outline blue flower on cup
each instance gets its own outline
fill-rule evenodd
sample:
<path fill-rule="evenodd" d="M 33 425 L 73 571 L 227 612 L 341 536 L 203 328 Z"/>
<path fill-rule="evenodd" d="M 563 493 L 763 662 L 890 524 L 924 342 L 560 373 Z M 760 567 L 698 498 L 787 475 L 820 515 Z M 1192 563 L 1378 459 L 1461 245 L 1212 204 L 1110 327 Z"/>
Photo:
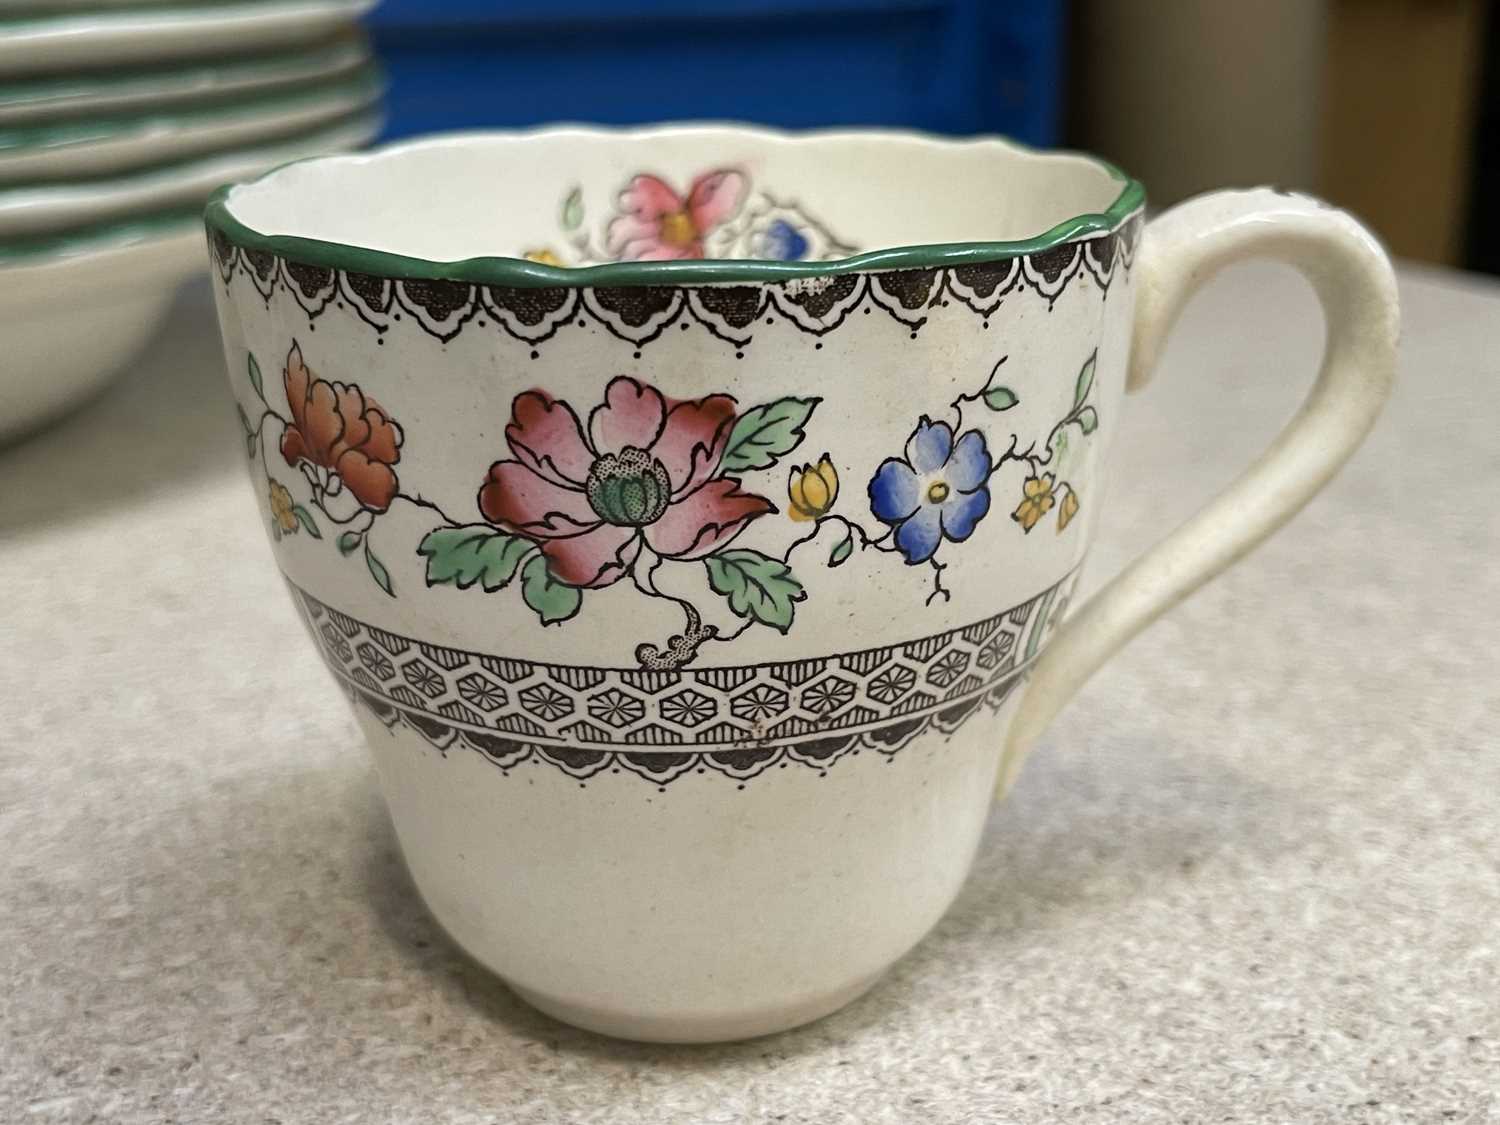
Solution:
<path fill-rule="evenodd" d="M 962 543 L 991 508 L 988 481 L 993 462 L 981 432 L 969 429 L 955 441 L 952 427 L 941 421 L 933 422 L 924 415 L 907 440 L 904 458 L 891 457 L 882 463 L 867 486 L 873 515 L 894 529 L 894 544 L 911 566 L 930 560 L 944 539 Z"/>
<path fill-rule="evenodd" d="M 775 219 L 766 229 L 761 238 L 761 252 L 763 257 L 770 260 L 795 261 L 803 259 L 809 251 L 809 242 L 806 236 L 796 227 L 784 219 Z"/>

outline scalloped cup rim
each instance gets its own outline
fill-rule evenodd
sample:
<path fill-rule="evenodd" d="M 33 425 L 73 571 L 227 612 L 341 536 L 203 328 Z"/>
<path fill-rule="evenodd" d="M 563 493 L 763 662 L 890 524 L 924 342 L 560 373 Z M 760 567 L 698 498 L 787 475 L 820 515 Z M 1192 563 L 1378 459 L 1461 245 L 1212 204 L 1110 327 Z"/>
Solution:
<path fill-rule="evenodd" d="M 521 287 L 598 287 L 768 282 L 883 270 L 947 268 L 991 262 L 1029 255 L 1075 241 L 1117 231 L 1146 208 L 1145 186 L 1109 162 L 1089 153 L 1060 149 L 1037 149 L 998 135 L 951 137 L 914 130 L 874 128 L 784 130 L 707 120 L 644 128 L 563 124 L 540 129 L 476 130 L 436 133 L 388 144 L 359 153 L 312 157 L 288 162 L 252 179 L 223 186 L 210 198 L 203 215 L 207 226 L 242 248 L 267 252 L 305 264 L 398 279 L 440 280 Z M 708 130 L 726 130 L 766 143 L 794 145 L 860 137 L 901 140 L 950 149 L 989 145 L 1022 160 L 1067 162 L 1103 171 L 1120 189 L 1106 209 L 1073 215 L 1030 237 L 996 241 L 969 241 L 898 245 L 817 262 L 786 262 L 739 258 L 618 262 L 581 266 L 555 266 L 511 256 L 495 255 L 440 259 L 397 253 L 351 242 L 265 232 L 247 224 L 233 213 L 236 193 L 272 184 L 289 169 L 318 165 L 368 165 L 415 150 L 492 140 L 557 139 L 610 139 L 642 141 Z"/>

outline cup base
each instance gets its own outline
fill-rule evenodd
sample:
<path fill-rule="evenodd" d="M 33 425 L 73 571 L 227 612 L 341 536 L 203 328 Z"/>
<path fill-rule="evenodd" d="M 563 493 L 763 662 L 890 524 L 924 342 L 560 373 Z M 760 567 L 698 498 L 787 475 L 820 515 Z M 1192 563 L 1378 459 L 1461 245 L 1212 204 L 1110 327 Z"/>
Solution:
<path fill-rule="evenodd" d="M 436 908 L 413 871 L 413 881 L 424 907 L 457 947 L 478 966 L 494 974 L 517 997 L 544 1014 L 575 1027 L 622 1040 L 669 1044 L 704 1044 L 745 1040 L 790 1030 L 833 1014 L 865 994 L 888 972 L 898 956 L 875 971 L 837 988 L 802 995 L 795 999 L 758 1005 L 738 1004 L 715 1013 L 671 1011 L 644 1014 L 589 1003 L 520 984 L 480 951 L 486 946 L 468 939 L 465 928 Z"/>
<path fill-rule="evenodd" d="M 832 991 L 821 993 L 794 1002 L 746 1010 L 738 1009 L 718 1015 L 638 1015 L 584 1004 L 529 989 L 510 980 L 505 981 L 510 990 L 534 1008 L 565 1023 L 614 1038 L 653 1043 L 698 1044 L 743 1040 L 790 1030 L 832 1014 L 869 991 L 887 970 L 883 970 Z"/>

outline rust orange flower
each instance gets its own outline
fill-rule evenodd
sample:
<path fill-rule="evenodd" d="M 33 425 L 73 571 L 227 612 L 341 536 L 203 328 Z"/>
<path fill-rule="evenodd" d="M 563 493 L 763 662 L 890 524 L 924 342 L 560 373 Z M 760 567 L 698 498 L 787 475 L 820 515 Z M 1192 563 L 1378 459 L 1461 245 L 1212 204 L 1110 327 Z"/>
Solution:
<path fill-rule="evenodd" d="M 280 449 L 287 465 L 310 464 L 339 477 L 361 506 L 378 513 L 387 510 L 399 487 L 393 466 L 399 461 L 404 432 L 376 401 L 366 396 L 357 385 L 319 380 L 305 365 L 299 345 L 293 343 L 284 368 L 284 385 L 293 420 L 283 433 Z"/>

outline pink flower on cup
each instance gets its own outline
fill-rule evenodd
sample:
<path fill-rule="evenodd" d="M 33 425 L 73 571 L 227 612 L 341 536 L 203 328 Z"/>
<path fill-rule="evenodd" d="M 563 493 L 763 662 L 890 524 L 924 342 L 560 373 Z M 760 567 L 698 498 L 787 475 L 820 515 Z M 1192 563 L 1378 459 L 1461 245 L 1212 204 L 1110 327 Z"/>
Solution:
<path fill-rule="evenodd" d="M 614 258 L 625 260 L 703 259 L 704 237 L 737 211 L 747 185 L 743 174 L 730 168 L 705 173 L 694 179 L 685 195 L 681 195 L 657 176 L 638 173 L 620 195 L 620 214 L 610 223 L 607 234 L 607 250 Z"/>
<path fill-rule="evenodd" d="M 494 462 L 478 494 L 478 505 L 486 520 L 538 544 L 555 580 L 576 587 L 605 587 L 628 575 L 644 544 L 663 559 L 702 559 L 728 545 L 754 519 L 777 509 L 764 497 L 743 491 L 739 479 L 719 474 L 736 416 L 734 398 L 722 394 L 676 402 L 630 377 L 620 376 L 609 382 L 603 403 L 590 412 L 585 426 L 569 405 L 537 389 L 515 397 L 506 436 L 512 459 Z"/>

